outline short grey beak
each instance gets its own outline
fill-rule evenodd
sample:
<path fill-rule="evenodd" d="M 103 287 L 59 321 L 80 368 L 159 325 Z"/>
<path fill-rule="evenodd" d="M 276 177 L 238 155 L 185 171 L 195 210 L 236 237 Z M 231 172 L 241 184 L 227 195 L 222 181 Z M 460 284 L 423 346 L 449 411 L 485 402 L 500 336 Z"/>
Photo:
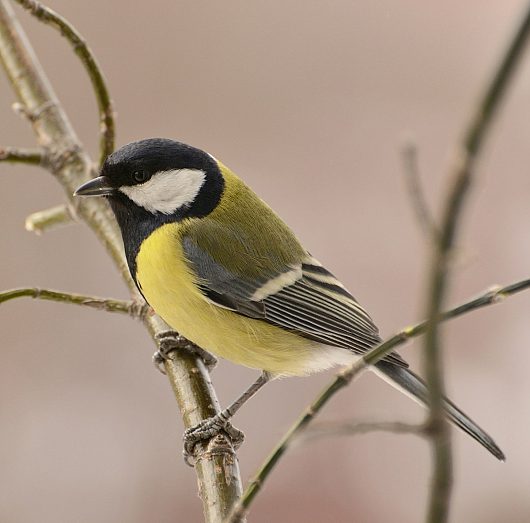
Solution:
<path fill-rule="evenodd" d="M 117 190 L 111 186 L 108 178 L 104 176 L 99 176 L 99 177 L 92 179 L 78 187 L 76 191 L 74 192 L 74 196 L 104 196 L 113 194 Z"/>

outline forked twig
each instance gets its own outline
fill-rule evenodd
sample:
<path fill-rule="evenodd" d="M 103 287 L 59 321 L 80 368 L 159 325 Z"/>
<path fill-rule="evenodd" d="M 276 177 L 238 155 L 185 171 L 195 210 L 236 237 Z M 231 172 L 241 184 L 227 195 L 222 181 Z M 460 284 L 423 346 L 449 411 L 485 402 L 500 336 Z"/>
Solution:
<path fill-rule="evenodd" d="M 50 156 L 50 169 L 70 200 L 75 189 L 91 175 L 92 161 L 82 147 L 37 58 L 8 1 L 0 0 L 0 59 L 11 83 L 30 119 L 39 144 L 44 147 Z M 213 438 L 199 457 L 195 468 L 206 521 L 215 522 L 222 520 L 241 491 L 238 463 L 226 441 L 220 442 Z M 207 370 L 197 356 L 183 351 L 173 351 L 165 362 L 165 368 L 172 385 L 186 428 L 215 413 L 218 408 L 215 392 L 211 386 Z M 88 199 L 75 202 L 76 215 L 91 228 L 116 264 L 134 299 L 138 294 L 124 258 L 122 243 L 117 225 L 105 202 Z M 171 329 L 157 316 L 146 315 L 142 320 L 154 340 L 160 332 L 166 332 Z M 105 150 L 110 150 L 110 140 L 106 140 Z"/>
<path fill-rule="evenodd" d="M 112 100 L 102 71 L 93 53 L 82 36 L 69 21 L 51 9 L 36 0 L 14 0 L 39 20 L 50 25 L 59 31 L 61 35 L 67 39 L 87 72 L 93 87 L 96 98 L 100 116 L 100 166 L 114 149 L 115 139 L 115 126 L 114 117 L 115 113 Z"/>
<path fill-rule="evenodd" d="M 426 332 L 429 323 L 425 321 L 418 324 L 405 328 L 369 351 L 361 358 L 338 374 L 336 378 L 326 387 L 319 394 L 313 402 L 309 405 L 281 439 L 261 466 L 253 478 L 247 485 L 241 498 L 234 506 L 225 523 L 237 523 L 247 514 L 249 508 L 276 465 L 291 446 L 293 440 L 309 425 L 322 409 L 335 394 L 350 383 L 365 369 L 383 358 L 397 347 L 405 342 Z M 443 313 L 440 321 L 445 321 L 489 305 L 497 303 L 507 297 L 530 288 L 530 278 L 506 286 L 490 289 L 477 297 Z"/>
<path fill-rule="evenodd" d="M 450 432 L 444 413 L 443 402 L 444 388 L 439 324 L 443 317 L 442 312 L 446 299 L 450 275 L 450 261 L 457 236 L 466 198 L 472 183 L 476 165 L 489 129 L 527 44 L 530 33 L 530 4 L 526 11 L 509 45 L 483 94 L 458 146 L 450 176 L 449 190 L 445 199 L 440 228 L 440 232 L 434 245 L 426 296 L 426 317 L 430 320 L 426 331 L 424 363 L 426 381 L 430 395 L 429 424 L 432 428 L 431 439 L 434 456 L 433 461 L 434 467 L 431 486 L 427 522 L 432 523 L 443 523 L 447 521 L 449 512 L 449 504 L 452 482 L 452 458 Z"/>

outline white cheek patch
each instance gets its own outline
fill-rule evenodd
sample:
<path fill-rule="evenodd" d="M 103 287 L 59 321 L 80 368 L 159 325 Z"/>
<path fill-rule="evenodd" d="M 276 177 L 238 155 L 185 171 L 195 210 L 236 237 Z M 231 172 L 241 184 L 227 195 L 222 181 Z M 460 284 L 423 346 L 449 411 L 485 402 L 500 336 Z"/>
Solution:
<path fill-rule="evenodd" d="M 159 212 L 165 214 L 170 214 L 182 207 L 192 204 L 205 181 L 205 172 L 201 170 L 189 169 L 177 169 L 179 170 L 162 171 L 155 174 L 145 183 L 132 186 L 124 186 L 119 189 L 138 205 L 151 212 Z"/>

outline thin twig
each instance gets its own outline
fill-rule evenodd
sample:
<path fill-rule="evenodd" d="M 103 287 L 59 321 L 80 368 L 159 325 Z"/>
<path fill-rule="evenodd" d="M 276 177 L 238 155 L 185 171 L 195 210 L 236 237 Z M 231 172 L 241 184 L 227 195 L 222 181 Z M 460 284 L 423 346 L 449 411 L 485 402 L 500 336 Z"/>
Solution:
<path fill-rule="evenodd" d="M 306 443 L 320 438 L 340 436 L 353 436 L 362 435 L 373 432 L 387 432 L 397 434 L 409 434 L 424 435 L 426 431 L 424 424 L 414 424 L 399 422 L 328 422 L 316 423 L 308 427 L 295 438 L 292 443 L 293 445 Z"/>
<path fill-rule="evenodd" d="M 435 240 L 438 234 L 437 226 L 427 204 L 421 184 L 421 179 L 418 164 L 417 146 L 412 142 L 408 142 L 403 146 L 402 153 L 405 179 L 412 209 L 415 215 L 418 224 L 427 239 Z"/>
<path fill-rule="evenodd" d="M 9 147 L 0 147 L 0 162 L 21 163 L 33 165 L 43 165 L 44 163 L 45 155 L 41 149 L 19 148 L 7 146 Z"/>
<path fill-rule="evenodd" d="M 64 292 L 46 289 L 34 288 L 18 288 L 11 290 L 0 292 L 0 304 L 16 299 L 24 297 L 29 297 L 35 299 L 79 305 L 88 307 L 107 312 L 111 312 L 127 314 L 135 318 L 144 319 L 152 310 L 147 303 L 140 301 L 110 299 Z"/>
<path fill-rule="evenodd" d="M 429 321 L 426 333 L 424 363 L 426 380 L 430 396 L 429 424 L 431 428 L 431 438 L 434 457 L 433 462 L 434 466 L 427 519 L 428 523 L 445 523 L 448 518 L 452 478 L 452 459 L 450 433 L 447 421 L 444 416 L 443 403 L 444 390 L 439 323 L 442 319 L 441 311 L 444 305 L 448 289 L 450 266 L 450 259 L 457 235 L 465 200 L 469 192 L 478 158 L 487 133 L 491 126 L 493 119 L 525 48 L 530 32 L 530 4 L 522 21 L 517 29 L 509 46 L 478 104 L 477 108 L 464 134 L 462 142 L 458 148 L 451 173 L 451 180 L 442 215 L 440 231 L 434 249 L 427 289 L 426 310 Z"/>
<path fill-rule="evenodd" d="M 98 106 L 100 118 L 100 166 L 109 154 L 113 152 L 115 141 L 115 113 L 112 100 L 109 93 L 103 73 L 93 53 L 82 36 L 69 21 L 48 7 L 35 0 L 14 0 L 39 20 L 54 27 L 68 40 L 87 72 L 93 87 Z"/>
<path fill-rule="evenodd" d="M 71 206 L 67 204 L 62 204 L 57 206 L 33 213 L 26 218 L 25 223 L 25 229 L 38 235 L 39 235 L 56 226 L 65 224 L 74 223 L 75 221 Z"/>
<path fill-rule="evenodd" d="M 288 430 L 259 469 L 252 480 L 247 485 L 241 498 L 234 506 L 225 523 L 238 523 L 246 513 L 266 480 L 276 465 L 289 448 L 294 438 L 298 436 L 313 420 L 332 397 L 340 390 L 346 386 L 364 370 L 383 358 L 398 346 L 410 339 L 426 332 L 428 325 L 427 320 L 418 324 L 405 328 L 369 351 L 361 358 L 338 374 L 331 384 L 324 388 L 312 403 L 305 410 L 294 424 Z M 486 306 L 497 303 L 504 298 L 530 288 L 530 278 L 519 282 L 495 289 L 490 289 L 478 297 L 464 303 L 446 312 L 441 316 L 441 320 L 445 321 Z"/>
<path fill-rule="evenodd" d="M 39 144 L 48 151 L 52 159 L 50 168 L 71 202 L 73 191 L 90 176 L 92 162 L 82 147 L 39 62 L 8 1 L 0 0 L 0 57 L 9 79 L 21 102 L 29 114 L 36 116 L 31 121 Z M 215 437 L 206 452 L 198 458 L 196 470 L 206 521 L 217 523 L 225 518 L 234 500 L 241 494 L 241 483 L 237 460 L 232 458 L 233 451 L 226 451 L 226 445 L 216 445 Z M 194 417 L 204 419 L 212 415 L 212 407 L 217 405 L 215 391 L 209 385 L 209 376 L 198 356 L 189 354 L 184 351 L 174 351 L 165 363 L 166 371 L 176 391 L 175 395 L 186 426 L 190 427 L 191 418 L 187 413 L 192 412 Z M 118 268 L 134 299 L 139 295 L 131 278 L 123 253 L 123 245 L 116 222 L 107 204 L 95 197 L 72 202 L 79 217 L 87 223 L 104 246 Z M 160 333 L 171 329 L 157 316 L 147 315 L 143 321 L 153 339 Z M 224 499 L 225 503 L 217 503 L 218 499 Z M 187 375 L 187 380 L 180 379 L 182 375 Z"/>

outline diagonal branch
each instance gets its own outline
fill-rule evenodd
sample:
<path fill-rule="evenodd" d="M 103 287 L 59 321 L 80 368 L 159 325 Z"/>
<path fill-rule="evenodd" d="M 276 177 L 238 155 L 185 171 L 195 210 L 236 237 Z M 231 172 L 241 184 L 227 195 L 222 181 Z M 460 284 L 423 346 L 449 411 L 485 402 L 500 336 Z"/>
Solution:
<path fill-rule="evenodd" d="M 465 202 L 473 180 L 475 168 L 487 134 L 493 122 L 494 116 L 504 96 L 525 48 L 530 34 L 530 4 L 525 14 L 483 95 L 480 100 L 456 152 L 448 193 L 444 205 L 438 240 L 434 246 L 427 290 L 426 309 L 429 322 L 425 339 L 425 358 L 424 363 L 426 380 L 430 395 L 429 423 L 432 429 L 431 438 L 434 457 L 434 466 L 427 521 L 431 523 L 444 523 L 448 518 L 450 496 L 452 480 L 452 458 L 449 427 L 443 412 L 443 398 L 444 390 L 439 323 L 443 318 L 441 313 L 447 293 L 450 276 L 450 261 Z"/>
<path fill-rule="evenodd" d="M 335 394 L 350 383 L 367 367 L 376 363 L 405 342 L 426 332 L 429 324 L 426 320 L 413 326 L 405 328 L 369 351 L 361 358 L 338 374 L 334 380 L 325 388 L 305 410 L 278 443 L 246 487 L 241 498 L 234 507 L 225 523 L 235 523 L 241 521 L 272 471 L 276 465 L 287 451 L 296 437 L 310 424 L 322 409 Z M 506 286 L 488 290 L 476 298 L 468 301 L 442 314 L 441 321 L 445 321 L 489 305 L 497 303 L 507 297 L 530 288 L 530 278 Z"/>
<path fill-rule="evenodd" d="M 35 0 L 14 0 L 39 20 L 54 27 L 68 40 L 87 72 L 93 87 L 98 106 L 100 118 L 100 165 L 106 158 L 114 149 L 115 136 L 114 107 L 102 71 L 95 57 L 82 36 L 66 19 L 46 6 Z"/>

